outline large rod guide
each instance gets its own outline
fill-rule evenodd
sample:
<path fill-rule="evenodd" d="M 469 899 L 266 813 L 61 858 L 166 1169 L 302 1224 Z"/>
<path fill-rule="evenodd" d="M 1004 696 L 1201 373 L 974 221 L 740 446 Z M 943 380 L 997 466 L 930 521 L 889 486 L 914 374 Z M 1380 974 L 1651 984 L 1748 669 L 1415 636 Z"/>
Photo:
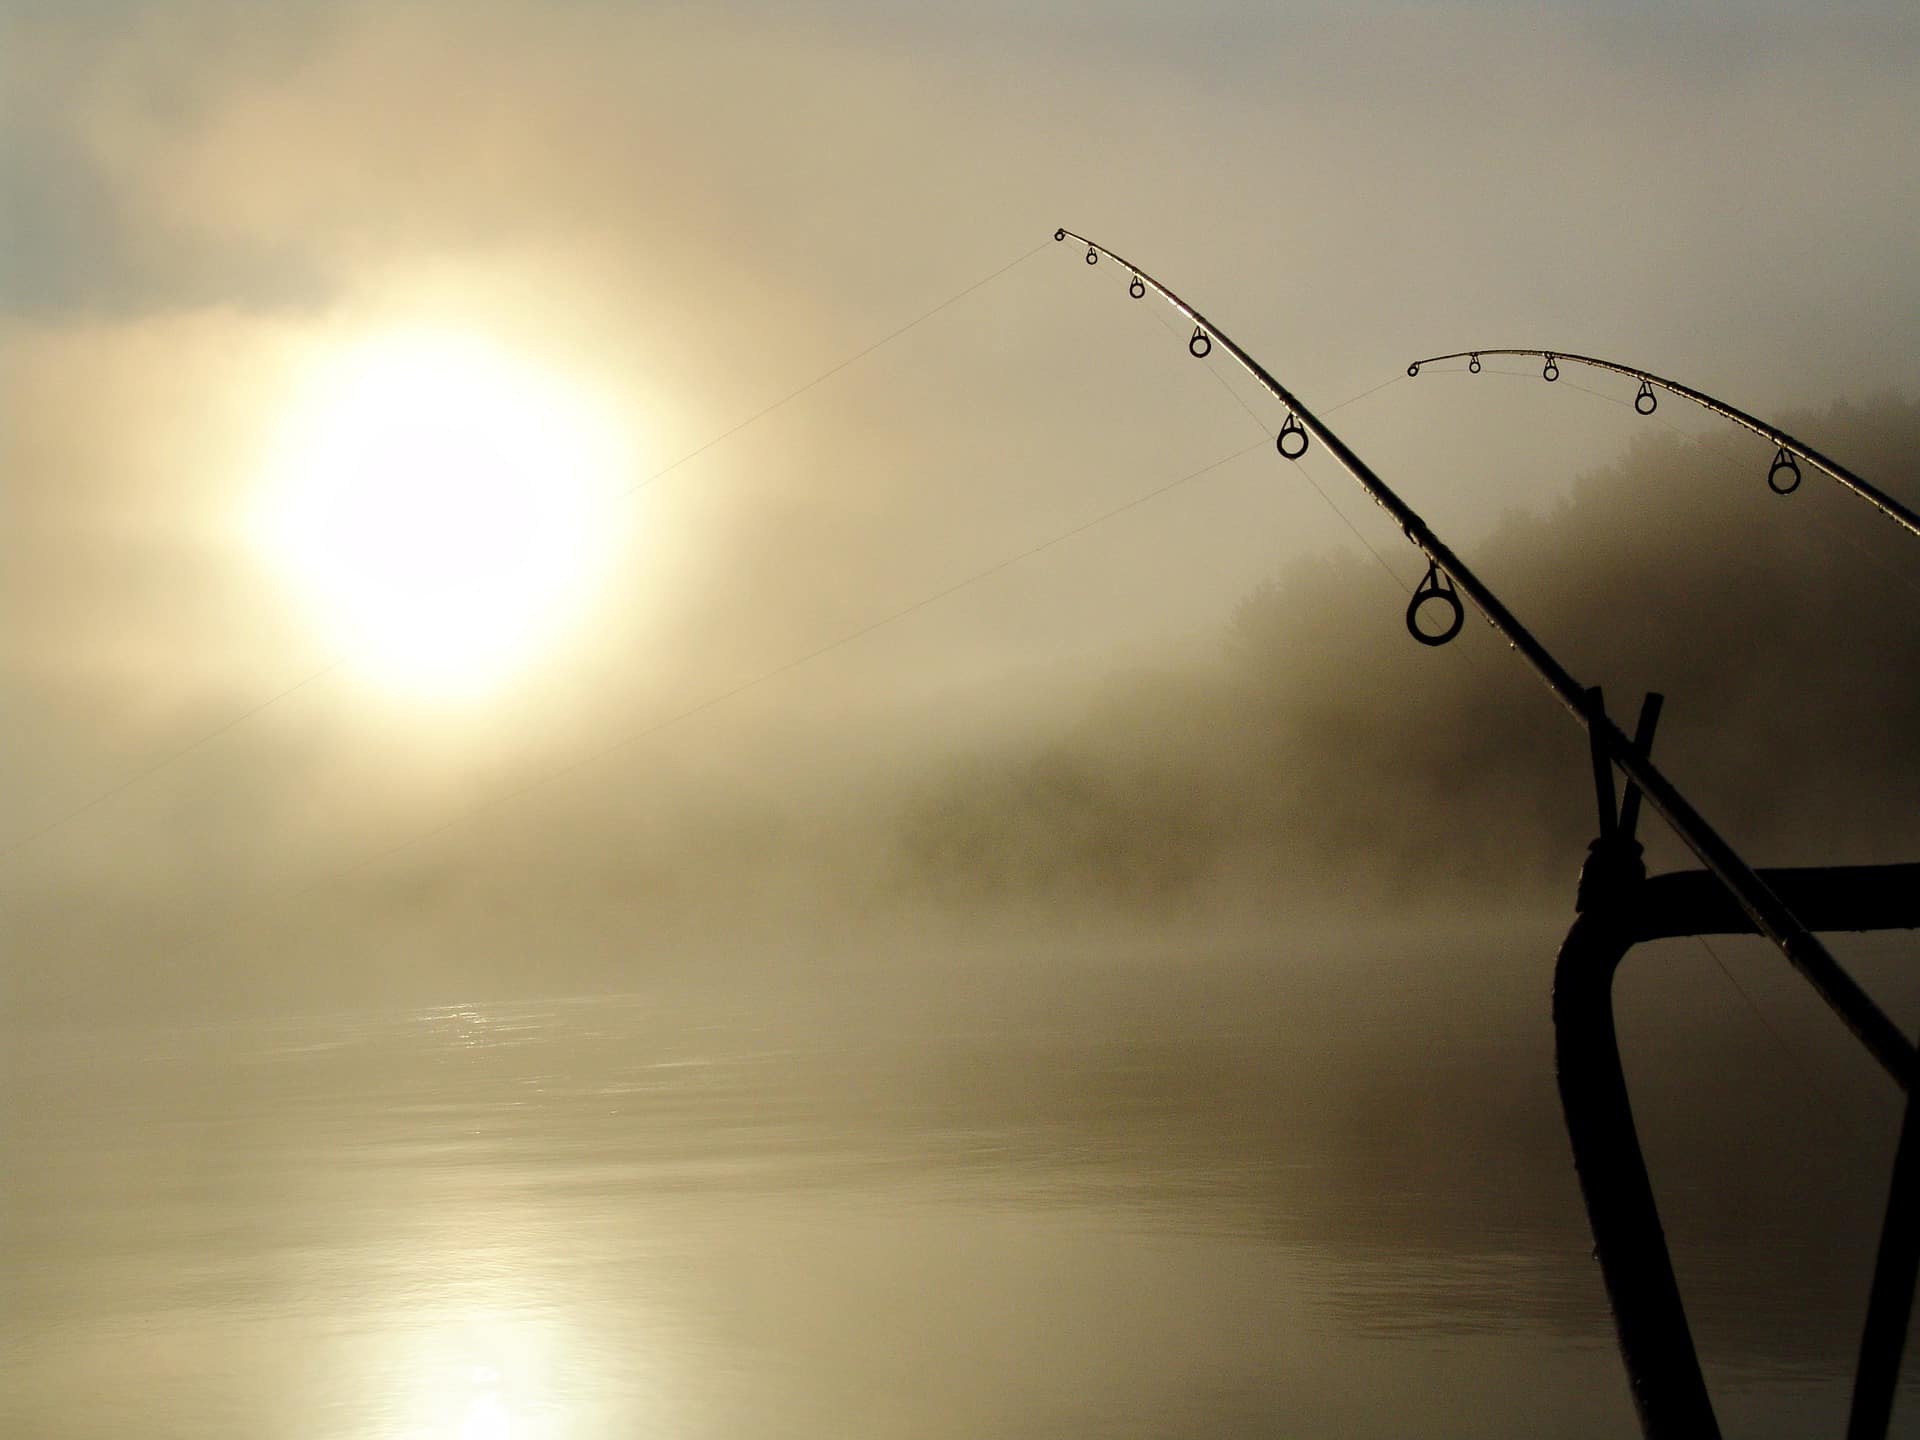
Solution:
<path fill-rule="evenodd" d="M 1848 469 L 1779 428 L 1684 384 L 1617 362 L 1560 351 L 1529 349 L 1483 349 L 1430 357 L 1409 363 L 1407 374 L 1415 377 L 1423 367 L 1450 360 L 1468 359 L 1468 370 L 1478 374 L 1483 356 L 1517 356 L 1543 359 L 1542 378 L 1551 382 L 1558 378 L 1559 362 L 1566 361 L 1616 373 L 1641 382 L 1633 404 L 1640 414 L 1651 415 L 1657 407 L 1655 385 L 1725 418 L 1776 445 L 1777 452 L 1768 474 L 1768 484 L 1779 494 L 1788 494 L 1798 487 L 1800 476 L 1795 458 L 1806 461 L 1873 506 L 1915 537 L 1920 539 L 1920 516 Z"/>
<path fill-rule="evenodd" d="M 1903 1089 L 1909 1086 L 1916 1048 L 1759 876 L 1616 725 L 1603 708 L 1424 521 L 1333 432 L 1232 339 L 1171 290 L 1115 252 L 1063 227 L 1055 230 L 1055 241 L 1071 240 L 1086 246 L 1086 262 L 1093 266 L 1104 256 L 1131 274 L 1129 292 L 1139 299 L 1149 287 L 1195 324 L 1189 351 L 1203 358 L 1216 342 L 1290 412 L 1286 431 L 1298 429 L 1318 440 L 1378 505 L 1386 509 L 1429 562 L 1429 582 L 1440 576 L 1467 596 L 1491 626 L 1517 651 L 1619 769 L 1640 787 L 1647 800 L 1708 869 L 1724 883 L 1753 924 L 1800 971 Z M 1290 450 L 1280 441 L 1282 453 L 1297 458 L 1305 446 Z"/>

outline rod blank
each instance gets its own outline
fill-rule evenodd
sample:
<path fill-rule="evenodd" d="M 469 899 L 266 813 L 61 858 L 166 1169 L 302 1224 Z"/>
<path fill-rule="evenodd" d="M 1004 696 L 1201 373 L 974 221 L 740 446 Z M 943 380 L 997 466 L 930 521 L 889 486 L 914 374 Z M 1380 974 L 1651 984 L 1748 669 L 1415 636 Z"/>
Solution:
<path fill-rule="evenodd" d="M 1469 358 L 1469 369 L 1477 373 L 1481 357 L 1496 355 L 1544 357 L 1549 373 L 1542 372 L 1548 381 L 1558 377 L 1556 361 L 1574 362 L 1639 380 L 1642 386 L 1635 399 L 1635 407 L 1641 414 L 1652 414 L 1658 403 L 1652 387 L 1659 386 L 1776 444 L 1779 452 L 1769 473 L 1769 484 L 1778 494 L 1787 494 L 1799 484 L 1799 470 L 1790 457 L 1803 459 L 1870 504 L 1916 538 L 1920 538 L 1920 516 L 1848 469 L 1782 430 L 1720 400 L 1678 382 L 1617 362 L 1564 352 L 1529 349 L 1483 349 L 1436 356 L 1412 362 L 1406 372 L 1412 378 L 1424 366 L 1452 359 Z M 1791 484 L 1775 484 L 1776 475 L 1791 471 Z"/>

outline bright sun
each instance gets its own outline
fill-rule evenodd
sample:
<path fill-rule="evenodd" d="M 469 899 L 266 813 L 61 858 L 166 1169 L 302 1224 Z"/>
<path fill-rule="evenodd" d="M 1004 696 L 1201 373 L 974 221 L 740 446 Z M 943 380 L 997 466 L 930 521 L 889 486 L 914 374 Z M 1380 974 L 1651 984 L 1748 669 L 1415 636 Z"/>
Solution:
<path fill-rule="evenodd" d="M 610 559 L 611 505 L 625 466 L 623 438 L 608 409 L 553 374 L 471 337 L 438 334 L 384 337 L 347 348 L 319 367 L 291 411 L 270 463 L 261 531 L 271 554 L 351 662 L 408 694 L 464 698 L 489 691 L 552 644 L 579 613 Z"/>

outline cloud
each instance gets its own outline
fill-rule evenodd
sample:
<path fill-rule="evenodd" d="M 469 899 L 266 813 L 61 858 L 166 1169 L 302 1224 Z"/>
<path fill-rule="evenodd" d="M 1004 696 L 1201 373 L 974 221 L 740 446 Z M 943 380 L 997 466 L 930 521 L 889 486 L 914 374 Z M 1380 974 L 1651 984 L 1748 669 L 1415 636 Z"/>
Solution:
<path fill-rule="evenodd" d="M 44 128 L 30 134 L 14 127 L 0 158 L 0 313 L 42 323 L 65 316 L 137 317 L 155 312 L 212 307 L 252 309 L 313 308 L 334 293 L 334 282 L 314 258 L 298 249 L 240 243 L 153 223 L 72 135 Z"/>
<path fill-rule="evenodd" d="M 313 39 L 313 16 L 291 11 L 271 28 L 248 22 L 243 9 L 206 3 L 176 7 L 112 3 L 68 6 L 34 16 L 17 9 L 6 18 L 6 84 L 0 115 L 0 315 L 44 325 L 65 318 L 130 317 L 183 309 L 315 307 L 332 295 L 336 279 L 297 235 L 251 237 L 226 232 L 215 211 L 181 212 L 158 202 L 171 179 L 150 145 L 153 136 L 191 131 L 230 100 L 242 73 L 270 81 L 285 78 L 289 54 Z M 147 144 L 129 147 L 129 136 L 144 136 Z"/>

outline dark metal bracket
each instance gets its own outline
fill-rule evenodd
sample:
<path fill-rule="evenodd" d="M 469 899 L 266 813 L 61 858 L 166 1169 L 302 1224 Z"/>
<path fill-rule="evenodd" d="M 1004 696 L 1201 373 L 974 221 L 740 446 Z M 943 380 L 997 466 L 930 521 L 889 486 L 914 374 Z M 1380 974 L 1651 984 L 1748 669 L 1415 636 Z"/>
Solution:
<path fill-rule="evenodd" d="M 1614 975 L 1632 947 L 1658 938 L 1758 932 L 1719 879 L 1703 869 L 1647 877 L 1634 833 L 1639 811 L 1638 788 L 1630 783 L 1616 811 L 1612 763 L 1596 744 L 1593 767 L 1601 829 L 1580 876 L 1576 919 L 1557 956 L 1553 994 L 1557 1077 L 1566 1126 L 1636 1409 L 1646 1437 L 1706 1437 L 1719 1435 L 1637 1135 L 1617 1042 L 1612 997 Z M 1898 1146 L 1854 1385 L 1848 1440 L 1878 1440 L 1886 1434 L 1920 1263 L 1920 1108 L 1909 1098 Z M 1920 864 L 1762 870 L 1762 879 L 1812 932 L 1920 928 Z M 1662 697 L 1648 695 L 1636 729 L 1635 748 L 1650 748 Z"/>

